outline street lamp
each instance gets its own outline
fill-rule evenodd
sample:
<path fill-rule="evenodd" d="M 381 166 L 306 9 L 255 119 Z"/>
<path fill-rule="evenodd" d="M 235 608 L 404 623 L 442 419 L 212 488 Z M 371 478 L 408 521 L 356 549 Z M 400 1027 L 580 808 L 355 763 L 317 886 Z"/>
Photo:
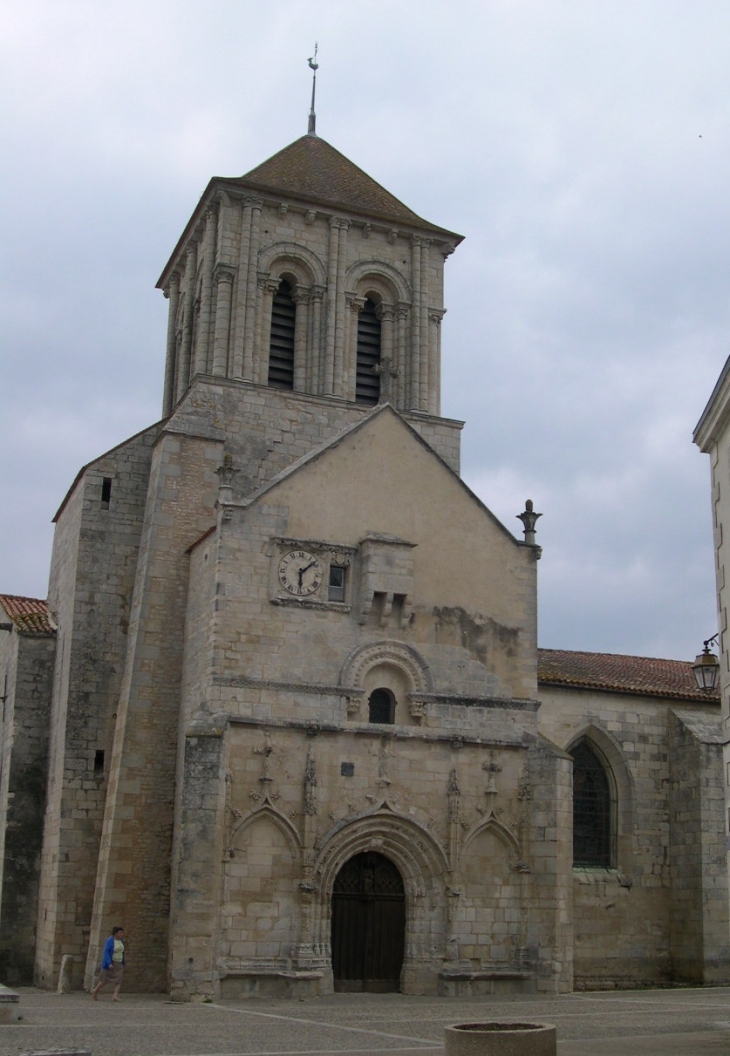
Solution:
<path fill-rule="evenodd" d="M 698 687 L 702 690 L 710 691 L 715 689 L 719 683 L 720 671 L 719 660 L 715 654 L 710 652 L 709 646 L 719 638 L 717 633 L 709 639 L 704 641 L 702 653 L 698 655 L 692 667 Z"/>

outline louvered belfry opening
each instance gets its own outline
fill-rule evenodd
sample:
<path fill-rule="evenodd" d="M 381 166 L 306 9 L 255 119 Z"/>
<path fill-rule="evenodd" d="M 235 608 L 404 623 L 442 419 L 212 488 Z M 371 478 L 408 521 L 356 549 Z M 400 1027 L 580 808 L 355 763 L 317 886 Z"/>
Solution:
<path fill-rule="evenodd" d="M 376 313 L 376 304 L 368 297 L 358 317 L 356 379 L 356 402 L 372 405 L 377 404 L 380 396 L 380 375 L 373 372 L 373 368 L 380 363 L 381 349 L 381 324 Z"/>
<path fill-rule="evenodd" d="M 278 289 L 273 298 L 271 320 L 271 328 L 269 360 L 268 385 L 276 388 L 292 390 L 294 377 L 294 356 L 296 305 L 293 299 L 293 288 L 286 279 L 282 279 Z"/>
<path fill-rule="evenodd" d="M 397 867 L 386 857 L 376 852 L 362 852 L 350 859 L 339 872 L 334 883 L 332 899 L 332 925 L 331 940 L 334 986 L 335 992 L 398 992 L 404 956 L 406 913 L 404 884 Z"/>
<path fill-rule="evenodd" d="M 611 797 L 609 779 L 602 762 L 586 741 L 581 741 L 571 752 L 573 759 L 573 867 L 610 867 L 612 863 L 611 816 Z"/>

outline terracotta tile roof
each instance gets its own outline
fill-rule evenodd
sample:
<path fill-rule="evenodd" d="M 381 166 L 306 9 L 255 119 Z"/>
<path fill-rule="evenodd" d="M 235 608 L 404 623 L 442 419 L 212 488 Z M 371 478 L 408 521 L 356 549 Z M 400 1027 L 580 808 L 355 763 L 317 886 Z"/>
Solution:
<path fill-rule="evenodd" d="M 538 683 L 600 689 L 622 693 L 718 703 L 720 698 L 720 691 L 702 691 L 697 687 L 690 661 L 680 661 L 637 656 L 544 649 L 538 649 Z"/>
<path fill-rule="evenodd" d="M 42 635 L 55 634 L 56 629 L 48 603 L 44 600 L 11 595 L 0 594 L 0 603 L 18 631 L 25 634 L 37 634 Z"/>
<path fill-rule="evenodd" d="M 333 206 L 339 206 L 357 213 L 443 232 L 420 217 L 328 143 L 315 135 L 304 135 L 240 178 L 221 180 L 225 183 L 237 184 Z"/>

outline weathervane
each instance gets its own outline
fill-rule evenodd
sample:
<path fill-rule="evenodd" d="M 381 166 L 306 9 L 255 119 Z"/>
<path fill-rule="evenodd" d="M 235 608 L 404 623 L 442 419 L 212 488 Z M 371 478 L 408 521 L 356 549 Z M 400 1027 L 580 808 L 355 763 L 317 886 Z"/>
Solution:
<path fill-rule="evenodd" d="M 315 43 L 314 56 L 308 59 L 309 66 L 313 72 L 313 78 L 311 104 L 308 123 L 308 134 L 315 135 L 316 133 L 315 95 L 316 87 L 316 72 L 318 68 L 318 64 L 316 61 L 319 44 Z"/>

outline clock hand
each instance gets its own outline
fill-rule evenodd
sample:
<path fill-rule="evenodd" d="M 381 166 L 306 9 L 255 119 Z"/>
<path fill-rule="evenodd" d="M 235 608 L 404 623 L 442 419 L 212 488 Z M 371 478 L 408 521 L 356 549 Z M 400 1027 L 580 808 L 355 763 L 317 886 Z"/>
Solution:
<path fill-rule="evenodd" d="M 315 566 L 317 564 L 317 560 L 313 561 L 308 565 L 304 568 L 300 570 L 300 577 L 311 568 Z"/>

